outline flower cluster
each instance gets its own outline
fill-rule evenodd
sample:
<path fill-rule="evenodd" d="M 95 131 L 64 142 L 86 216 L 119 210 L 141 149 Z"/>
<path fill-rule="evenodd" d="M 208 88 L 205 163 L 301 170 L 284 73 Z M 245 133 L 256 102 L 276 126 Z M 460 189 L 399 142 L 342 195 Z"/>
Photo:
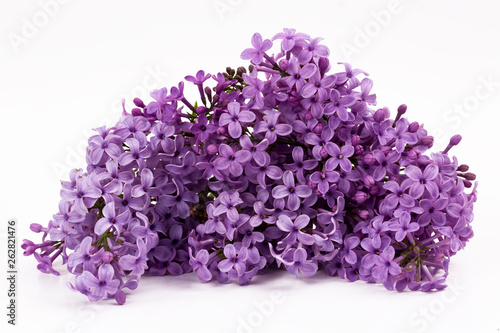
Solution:
<path fill-rule="evenodd" d="M 342 62 L 339 71 L 332 74 L 328 48 L 319 44 L 322 38 L 311 38 L 292 29 L 286 29 L 269 40 L 256 33 L 251 40 L 252 47 L 242 51 L 241 58 L 252 61 L 248 71 L 242 67 L 213 75 L 200 71 L 170 89 L 164 88 L 151 92 L 152 101 L 147 104 L 136 98 L 134 110 L 126 111 L 115 126 L 97 128 L 88 145 L 86 170 L 72 170 L 69 181 L 62 182 L 60 209 L 46 227 L 32 223 L 32 231 L 44 233 L 40 244 L 25 240 L 22 246 L 26 255 L 35 254 L 40 271 L 59 274 L 51 265 L 58 256 L 76 278 L 71 288 L 84 294 L 92 301 L 113 296 L 120 305 L 125 302 L 124 288 L 135 289 L 142 275 L 179 275 L 195 271 L 201 281 L 248 283 L 258 274 L 274 267 L 281 267 L 296 275 L 312 276 L 319 270 L 352 281 L 381 282 L 388 290 L 438 290 L 444 288 L 450 257 L 462 249 L 473 234 L 471 227 L 473 204 L 476 200 L 475 175 L 447 153 L 462 137 L 454 135 L 445 150 L 425 155 L 434 142 L 421 124 L 405 119 L 406 106 L 401 104 L 393 120 L 387 108 L 376 109 L 376 96 L 370 92 L 373 84 L 365 72 Z M 200 103 L 191 103 L 184 94 L 184 82 L 195 84 L 200 96 Z M 270 53 L 274 41 L 280 41 L 277 54 Z M 215 80 L 213 89 L 205 82 Z"/>

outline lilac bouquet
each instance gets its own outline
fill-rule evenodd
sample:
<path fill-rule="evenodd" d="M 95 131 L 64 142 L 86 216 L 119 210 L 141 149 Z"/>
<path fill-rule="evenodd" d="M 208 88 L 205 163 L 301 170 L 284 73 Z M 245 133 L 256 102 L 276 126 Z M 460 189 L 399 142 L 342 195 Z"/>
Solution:
<path fill-rule="evenodd" d="M 134 98 L 135 109 L 125 111 L 115 126 L 96 128 L 96 135 L 89 138 L 86 169 L 72 170 L 68 181 L 62 181 L 60 208 L 46 227 L 33 223 L 30 230 L 43 234 L 41 243 L 23 240 L 24 255 L 35 255 L 39 271 L 60 275 L 51 265 L 58 256 L 76 278 L 70 288 L 85 295 L 92 301 L 112 296 L 120 305 L 125 302 L 125 289 L 135 289 L 142 275 L 178 275 L 195 272 L 201 281 L 249 283 L 255 276 L 274 268 L 283 268 L 296 275 L 313 276 L 319 271 L 351 281 L 381 282 L 388 290 L 439 290 L 445 287 L 450 257 L 462 249 L 472 236 L 473 204 L 476 200 L 475 175 L 447 152 L 462 139 L 454 135 L 443 151 L 425 155 L 434 142 L 423 126 L 404 117 L 407 107 L 400 105 L 393 119 L 387 108 L 375 109 L 376 99 L 368 73 L 339 62 L 344 69 L 332 74 L 328 48 L 320 44 L 321 38 L 312 38 L 293 29 L 285 29 L 270 40 L 254 34 L 251 41 L 252 47 L 243 51 L 241 57 L 252 62 L 248 71 L 243 67 L 212 75 L 201 70 L 176 86 L 153 91 L 149 104 Z M 190 102 L 184 94 L 185 82 L 193 83 L 199 93 L 199 102 Z M 270 53 L 274 41 L 279 41 L 278 53 Z"/>

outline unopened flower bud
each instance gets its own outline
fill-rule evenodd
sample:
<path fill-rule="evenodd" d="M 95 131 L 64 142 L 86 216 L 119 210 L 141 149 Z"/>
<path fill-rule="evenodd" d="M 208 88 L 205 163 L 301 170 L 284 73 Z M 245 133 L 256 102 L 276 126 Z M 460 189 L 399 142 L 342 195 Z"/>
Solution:
<path fill-rule="evenodd" d="M 286 71 L 287 70 L 289 65 L 289 61 L 285 59 L 281 59 L 278 64 L 280 68 L 284 71 Z"/>
<path fill-rule="evenodd" d="M 370 214 L 369 213 L 367 210 L 362 210 L 358 212 L 359 217 L 364 220 L 368 219 Z"/>
<path fill-rule="evenodd" d="M 353 198 L 355 202 L 356 201 L 359 204 L 363 203 L 368 198 L 368 194 L 364 192 L 360 191 L 359 191 L 357 192 L 356 192 Z"/>
<path fill-rule="evenodd" d="M 322 77 L 330 68 L 329 59 L 327 58 L 322 57 L 319 59 L 318 66 L 319 70 Z"/>
<path fill-rule="evenodd" d="M 143 101 L 139 98 L 135 98 L 134 97 L 133 102 L 136 106 L 140 108 L 144 108 L 146 107 Z"/>
<path fill-rule="evenodd" d="M 313 119 L 313 116 L 311 111 L 307 111 L 304 116 L 305 119 L 308 120 L 309 120 Z"/>
<path fill-rule="evenodd" d="M 369 153 L 363 156 L 363 162 L 369 165 L 372 165 L 376 160 L 373 154 Z"/>
<path fill-rule="evenodd" d="M 406 154 L 409 159 L 413 160 L 417 160 L 419 156 L 416 150 L 415 149 L 411 149 L 411 150 L 406 153 L 408 154 Z"/>
<path fill-rule="evenodd" d="M 377 194 L 379 191 L 380 190 L 378 186 L 376 185 L 372 185 L 369 189 L 369 194 L 373 196 Z"/>
<path fill-rule="evenodd" d="M 356 146 L 355 147 L 355 153 L 353 154 L 358 155 L 362 155 L 364 153 L 364 149 L 362 145 L 358 145 Z"/>
<path fill-rule="evenodd" d="M 213 144 L 211 144 L 207 146 L 206 149 L 207 154 L 211 155 L 215 155 L 218 151 L 218 149 L 217 145 Z"/>
<path fill-rule="evenodd" d="M 363 178 L 363 182 L 366 187 L 369 187 L 375 184 L 375 181 L 372 175 L 365 175 Z"/>
<path fill-rule="evenodd" d="M 434 139 L 432 136 L 423 136 L 421 140 L 421 144 L 427 146 L 429 148 L 433 147 Z"/>
<path fill-rule="evenodd" d="M 374 114 L 373 119 L 374 117 L 375 122 L 380 123 L 385 119 L 385 113 L 383 109 L 378 109 Z"/>
<path fill-rule="evenodd" d="M 108 264 L 112 261 L 114 256 L 113 253 L 112 253 L 108 251 L 104 251 L 101 256 L 101 260 L 106 264 Z"/>
<path fill-rule="evenodd" d="M 216 131 L 217 135 L 225 135 L 226 133 L 226 128 L 224 127 L 219 127 Z"/>
<path fill-rule="evenodd" d="M 360 139 L 359 135 L 355 135 L 353 136 L 352 136 L 351 140 L 351 144 L 354 146 L 356 146 L 360 144 Z"/>
<path fill-rule="evenodd" d="M 462 139 L 461 135 L 457 135 L 459 134 L 452 136 L 452 138 L 450 140 L 450 144 L 454 146 L 459 144 Z"/>
<path fill-rule="evenodd" d="M 320 135 L 321 135 L 322 132 L 324 127 L 323 124 L 319 123 L 313 128 L 313 133 Z"/>
<path fill-rule="evenodd" d="M 208 99 L 210 100 L 212 95 L 212 89 L 211 91 L 210 87 L 206 87 L 205 86 L 204 91 Z"/>
<path fill-rule="evenodd" d="M 329 155 L 327 151 L 323 146 L 320 151 L 320 156 L 323 158 L 327 158 Z"/>
<path fill-rule="evenodd" d="M 408 132 L 413 133 L 417 132 L 420 126 L 418 122 L 412 122 L 408 127 Z"/>
<path fill-rule="evenodd" d="M 137 108 L 133 108 L 131 111 L 131 114 L 134 116 L 141 116 L 143 114 L 141 109 Z"/>
<path fill-rule="evenodd" d="M 465 164 L 462 164 L 458 166 L 457 171 L 461 172 L 465 172 L 469 170 L 469 166 Z"/>
<path fill-rule="evenodd" d="M 31 225 L 30 223 L 30 230 L 36 233 L 38 233 L 43 231 L 46 229 L 41 225 L 36 223 L 32 223 Z"/>
<path fill-rule="evenodd" d="M 196 109 L 196 113 L 201 114 L 205 113 L 209 110 L 204 106 L 198 106 Z"/>

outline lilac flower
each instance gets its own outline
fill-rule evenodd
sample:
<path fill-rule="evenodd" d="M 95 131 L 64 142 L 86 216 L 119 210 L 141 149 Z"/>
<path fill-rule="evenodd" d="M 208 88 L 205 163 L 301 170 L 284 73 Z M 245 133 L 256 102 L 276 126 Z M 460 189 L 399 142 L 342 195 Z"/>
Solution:
<path fill-rule="evenodd" d="M 409 193 L 412 197 L 416 199 L 422 196 L 426 188 L 429 193 L 433 198 L 437 197 L 439 191 L 436 183 L 432 181 L 437 177 L 438 173 L 438 169 L 437 165 L 430 163 L 432 164 L 427 165 L 423 172 L 422 172 L 420 168 L 413 165 L 406 166 L 405 173 L 408 177 L 408 180 L 405 180 L 405 185 L 408 184 L 410 189 Z"/>
<path fill-rule="evenodd" d="M 393 261 L 395 253 L 394 247 L 388 246 L 379 256 L 375 257 L 376 265 L 375 270 L 375 274 L 380 281 L 384 281 L 390 276 L 396 276 L 401 272 L 401 268 L 398 264 Z"/>
<path fill-rule="evenodd" d="M 270 145 L 267 139 L 262 140 L 257 145 L 252 144 L 251 139 L 246 135 L 241 136 L 239 141 L 242 148 L 249 151 L 253 159 L 257 164 L 261 166 L 265 165 L 266 161 L 266 155 L 267 157 L 266 148 Z"/>
<path fill-rule="evenodd" d="M 231 147 L 225 144 L 221 144 L 219 147 L 219 152 L 220 156 L 215 161 L 215 167 L 219 169 L 228 169 L 230 173 L 234 176 L 240 176 L 243 172 L 242 164 L 248 162 L 252 156 L 250 152 L 246 150 L 240 150 L 235 152 Z"/>
<path fill-rule="evenodd" d="M 237 210 L 236 206 L 244 202 L 239 198 L 239 194 L 233 191 L 231 192 L 223 192 L 219 197 L 219 203 L 213 213 L 216 216 L 225 213 L 229 220 L 235 222 L 239 218 L 239 214 Z"/>
<path fill-rule="evenodd" d="M 91 293 L 89 296 L 91 296 L 93 300 L 97 300 L 101 299 L 106 296 L 110 295 L 114 295 L 117 291 L 120 283 L 118 279 L 113 279 L 114 275 L 114 271 L 113 267 L 109 264 L 104 264 L 99 267 L 97 277 L 88 271 L 84 271 L 82 274 L 82 283 L 90 289 Z"/>
<path fill-rule="evenodd" d="M 272 191 L 273 197 L 277 199 L 287 197 L 287 207 L 291 210 L 296 210 L 300 205 L 300 201 L 299 197 L 302 198 L 308 197 L 312 192 L 311 188 L 306 185 L 301 185 L 295 186 L 295 182 L 294 177 L 291 171 L 288 170 L 283 173 L 283 181 L 284 185 L 279 185 L 275 187 Z"/>
<path fill-rule="evenodd" d="M 265 138 L 269 141 L 269 145 L 277 141 L 277 135 L 284 136 L 289 135 L 292 131 L 292 127 L 287 124 L 278 124 L 278 120 L 280 113 L 276 111 L 266 111 L 265 121 L 258 121 L 254 127 L 254 133 L 265 133 Z"/>
<path fill-rule="evenodd" d="M 244 50 L 241 54 L 241 58 L 245 60 L 251 60 L 252 64 L 258 65 L 262 62 L 265 52 L 271 48 L 273 44 L 269 39 L 262 40 L 262 36 L 258 33 L 255 33 L 252 37 L 251 41 L 253 48 L 248 48 Z"/>
<path fill-rule="evenodd" d="M 376 150 L 372 152 L 379 165 L 374 171 L 373 177 L 376 181 L 380 181 L 386 176 L 388 172 L 393 175 L 399 174 L 399 166 L 395 162 L 399 161 L 401 155 L 395 151 L 390 151 L 387 155 L 379 150 Z"/>
<path fill-rule="evenodd" d="M 328 97 L 329 88 L 334 85 L 337 79 L 336 75 L 329 75 L 321 78 L 319 72 L 316 72 L 311 78 L 310 76 L 308 83 L 304 85 L 300 92 L 301 96 L 305 98 L 312 97 L 318 91 L 320 91 Z"/>
<path fill-rule="evenodd" d="M 445 225 L 446 221 L 446 215 L 441 211 L 448 207 L 448 199 L 444 198 L 440 198 L 442 199 L 434 200 L 424 199 L 420 201 L 420 207 L 424 209 L 424 213 L 420 215 L 417 221 L 421 227 L 428 225 L 432 221 L 434 225 L 441 226 Z"/>
<path fill-rule="evenodd" d="M 297 276 L 299 271 L 305 276 L 309 277 L 315 275 L 318 268 L 317 264 L 307 260 L 307 252 L 303 248 L 299 248 L 294 251 L 293 258 L 293 263 L 288 264 L 286 269 L 293 274 Z"/>
<path fill-rule="evenodd" d="M 232 102 L 228 104 L 227 109 L 228 113 L 223 113 L 220 117 L 219 121 L 219 125 L 222 126 L 228 125 L 229 134 L 234 138 L 239 138 L 242 133 L 242 123 L 249 123 L 255 120 L 255 114 L 250 111 L 240 111 L 240 104 L 236 102 Z"/>
<path fill-rule="evenodd" d="M 101 191 L 94 187 L 89 186 L 83 179 L 76 182 L 76 189 L 74 190 L 62 189 L 60 193 L 63 200 L 74 201 L 73 207 L 81 213 L 84 214 L 88 212 L 88 208 L 90 208 L 101 195 Z"/>
<path fill-rule="evenodd" d="M 416 135 L 407 131 L 408 126 L 408 122 L 405 118 L 401 118 L 396 124 L 396 129 L 390 128 L 387 129 L 387 133 L 390 137 L 395 138 L 396 150 L 398 153 L 402 153 L 404 151 L 407 144 L 414 144 L 418 142 Z"/>
<path fill-rule="evenodd" d="M 292 156 L 294 163 L 290 164 L 284 164 L 285 168 L 295 173 L 298 181 L 302 184 L 306 184 L 306 180 L 304 176 L 304 170 L 313 170 L 318 164 L 317 160 L 310 159 L 304 161 L 304 153 L 302 147 L 295 147 L 292 151 Z"/>
<path fill-rule="evenodd" d="M 189 217 L 189 207 L 188 203 L 198 203 L 199 199 L 195 192 L 187 191 L 184 185 L 178 180 L 174 179 L 173 181 L 175 185 L 176 189 L 176 195 L 163 195 L 160 199 L 162 205 L 169 207 L 173 207 L 172 211 L 172 216 L 176 217 L 185 218 Z"/>
<path fill-rule="evenodd" d="M 301 68 L 297 60 L 293 58 L 287 70 L 290 75 L 283 78 L 283 80 L 290 88 L 295 87 L 299 92 L 304 87 L 306 83 L 306 79 L 308 79 L 314 75 L 318 68 L 312 63 L 307 64 Z"/>
<path fill-rule="evenodd" d="M 94 228 L 95 233 L 98 235 L 104 234 L 109 228 L 114 227 L 119 234 L 122 230 L 122 226 L 131 219 L 131 214 L 129 210 L 127 210 L 120 214 L 116 214 L 115 206 L 115 202 L 110 202 L 104 207 L 102 211 L 104 217 L 98 220 Z"/>
<path fill-rule="evenodd" d="M 134 138 L 130 138 L 125 141 L 127 145 L 130 149 L 130 151 L 126 152 L 119 157 L 118 161 L 120 165 L 125 166 L 130 164 L 135 161 L 141 170 L 144 166 L 144 159 L 149 158 L 152 154 L 150 146 L 148 146 L 141 148 L 138 140 Z"/>
<path fill-rule="evenodd" d="M 405 212 L 398 218 L 400 219 L 392 220 L 395 222 L 390 222 L 388 225 L 389 230 L 396 231 L 395 238 L 396 241 L 401 242 L 405 237 L 409 237 L 410 233 L 416 232 L 419 228 L 419 224 L 415 222 L 411 222 L 411 217 L 409 213 Z"/>
<path fill-rule="evenodd" d="M 325 105 L 324 112 L 325 115 L 331 115 L 335 114 L 343 121 L 347 121 L 349 118 L 347 108 L 352 106 L 356 103 L 356 98 L 352 96 L 345 96 L 341 97 L 339 90 L 332 89 L 330 92 L 330 98 L 331 102 Z"/>
<path fill-rule="evenodd" d="M 405 207 L 414 207 L 415 200 L 409 195 L 404 192 L 407 187 L 400 186 L 397 182 L 393 181 L 387 181 L 383 186 L 383 187 L 393 193 L 386 196 L 385 200 L 388 209 L 392 209 L 396 208 L 399 204 Z"/>
<path fill-rule="evenodd" d="M 302 33 L 296 33 L 296 29 L 284 28 L 283 31 L 273 36 L 272 40 L 281 39 L 282 39 L 281 46 L 282 50 L 286 52 L 292 50 L 297 40 L 309 39 L 309 35 Z"/>
<path fill-rule="evenodd" d="M 224 247 L 223 252 L 226 258 L 219 262 L 218 265 L 219 269 L 223 272 L 228 272 L 234 268 L 240 277 L 245 271 L 246 267 L 245 262 L 248 256 L 248 251 L 246 247 L 241 247 L 238 252 L 233 244 L 229 244 Z"/>
<path fill-rule="evenodd" d="M 312 245 L 314 242 L 314 237 L 301 231 L 305 227 L 309 224 L 310 218 L 306 215 L 300 215 L 292 222 L 290 218 L 285 215 L 281 215 L 276 223 L 277 227 L 281 230 L 289 234 L 283 239 L 283 242 L 290 244 L 294 244 L 297 240 L 301 243 L 305 245 Z"/>
<path fill-rule="evenodd" d="M 192 251 L 189 247 L 190 263 L 192 267 L 193 271 L 196 271 L 199 279 L 203 282 L 209 282 L 212 278 L 212 274 L 208 268 L 207 269 L 207 264 L 209 260 L 209 254 L 207 250 L 203 249 L 197 252 L 195 257 L 192 256 Z"/>
<path fill-rule="evenodd" d="M 128 254 L 124 256 L 119 259 L 119 264 L 122 269 L 131 271 L 131 275 L 138 276 L 143 275 L 145 270 L 149 266 L 147 265 L 146 256 L 147 252 L 146 249 L 146 245 L 142 239 L 138 237 L 137 242 L 137 250 L 136 255 L 132 255 Z"/>
<path fill-rule="evenodd" d="M 347 172 L 352 171 L 352 164 L 349 159 L 354 153 L 354 148 L 350 145 L 345 145 L 339 148 L 334 142 L 330 145 L 325 145 L 326 150 L 331 157 L 327 161 L 325 164 L 325 168 L 328 170 L 334 170 L 340 164 L 341 169 Z"/>
<path fill-rule="evenodd" d="M 337 182 L 339 179 L 339 173 L 334 171 L 323 170 L 322 172 L 317 171 L 312 174 L 310 178 L 310 181 L 315 184 L 317 184 L 319 192 L 324 195 L 327 193 L 330 187 L 330 184 Z"/>

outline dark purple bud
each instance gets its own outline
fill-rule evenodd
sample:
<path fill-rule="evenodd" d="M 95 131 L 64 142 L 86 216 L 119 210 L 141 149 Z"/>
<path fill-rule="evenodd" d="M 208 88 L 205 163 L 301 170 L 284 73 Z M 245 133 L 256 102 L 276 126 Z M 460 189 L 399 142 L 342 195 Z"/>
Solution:
<path fill-rule="evenodd" d="M 473 181 L 476 179 L 476 175 L 474 173 L 468 172 L 467 173 L 463 173 L 459 174 L 458 175 L 466 179 L 466 180 Z"/>
<path fill-rule="evenodd" d="M 351 144 L 354 146 L 356 146 L 360 144 L 360 139 L 359 135 L 355 135 L 353 136 L 352 136 L 351 140 Z"/>
<path fill-rule="evenodd" d="M 363 178 L 363 182 L 365 186 L 369 188 L 371 186 L 375 184 L 375 181 L 372 175 L 365 175 Z"/>
<path fill-rule="evenodd" d="M 325 76 L 324 75 L 330 68 L 329 59 L 327 58 L 322 57 L 319 59 L 318 66 L 320 73 L 321 76 Z"/>
<path fill-rule="evenodd" d="M 363 203 L 368 198 L 368 194 L 364 192 L 360 191 L 359 191 L 357 192 L 356 192 L 353 198 L 355 202 L 356 201 L 359 204 Z"/>
<path fill-rule="evenodd" d="M 417 130 L 418 130 L 420 126 L 418 122 L 412 122 L 408 127 L 408 132 L 413 133 L 417 132 Z"/>
<path fill-rule="evenodd" d="M 214 104 L 218 102 L 220 98 L 221 97 L 217 94 L 216 93 L 213 97 L 213 102 Z"/>
<path fill-rule="evenodd" d="M 355 147 L 355 155 L 362 155 L 364 153 L 364 149 L 362 145 L 358 145 L 356 146 Z"/>
<path fill-rule="evenodd" d="M 281 59 L 278 64 L 279 67 L 284 71 L 286 71 L 288 68 L 289 64 L 288 60 L 284 59 Z"/>
<path fill-rule="evenodd" d="M 379 191 L 380 190 L 378 186 L 376 185 L 372 185 L 369 189 L 369 194 L 373 196 L 374 195 L 376 195 Z"/>
<path fill-rule="evenodd" d="M 368 219 L 370 214 L 369 213 L 367 210 L 362 210 L 358 212 L 359 217 L 363 219 L 364 220 Z"/>
<path fill-rule="evenodd" d="M 399 117 L 405 113 L 406 113 L 407 109 L 407 105 L 403 104 L 399 106 L 397 110 L 397 115 L 398 113 Z"/>
<path fill-rule="evenodd" d="M 135 116 L 139 116 L 143 115 L 142 110 L 138 108 L 133 108 L 131 111 L 132 115 Z"/>
<path fill-rule="evenodd" d="M 112 253 L 108 251 L 104 251 L 101 256 L 101 260 L 106 264 L 108 264 L 112 261 L 114 257 L 113 253 Z"/>
<path fill-rule="evenodd" d="M 372 165 L 376 160 L 373 154 L 369 153 L 365 155 L 364 154 L 363 161 L 363 162 L 369 165 Z"/>
<path fill-rule="evenodd" d="M 133 102 L 136 106 L 140 108 L 144 108 L 146 107 L 144 103 L 141 99 L 137 98 L 135 98 L 134 97 Z"/>
<path fill-rule="evenodd" d="M 210 87 L 206 87 L 205 86 L 204 91 L 208 99 L 210 100 L 212 96 L 212 89 L 211 91 Z"/>
<path fill-rule="evenodd" d="M 308 120 L 309 120 L 313 119 L 313 116 L 311 111 L 307 111 L 304 116 L 305 119 Z"/>
<path fill-rule="evenodd" d="M 461 172 L 465 172 L 469 170 L 469 166 L 465 164 L 462 164 L 458 166 L 457 171 Z"/>
<path fill-rule="evenodd" d="M 457 135 L 459 134 L 452 136 L 448 145 L 444 151 L 443 150 L 443 154 L 447 154 L 450 149 L 454 146 L 458 145 L 460 142 L 462 138 L 461 135 Z"/>
<path fill-rule="evenodd" d="M 196 113 L 201 114 L 205 113 L 209 110 L 204 106 L 198 106 L 196 109 Z"/>
<path fill-rule="evenodd" d="M 423 136 L 421 140 L 422 145 L 424 145 L 430 148 L 432 147 L 434 142 L 434 138 L 431 136 Z"/>
<path fill-rule="evenodd" d="M 324 127 L 323 124 L 319 123 L 313 128 L 313 133 L 320 135 L 322 132 Z"/>
<path fill-rule="evenodd" d="M 472 182 L 466 179 L 462 182 L 464 182 L 464 186 L 467 188 L 471 188 L 472 186 Z"/>

